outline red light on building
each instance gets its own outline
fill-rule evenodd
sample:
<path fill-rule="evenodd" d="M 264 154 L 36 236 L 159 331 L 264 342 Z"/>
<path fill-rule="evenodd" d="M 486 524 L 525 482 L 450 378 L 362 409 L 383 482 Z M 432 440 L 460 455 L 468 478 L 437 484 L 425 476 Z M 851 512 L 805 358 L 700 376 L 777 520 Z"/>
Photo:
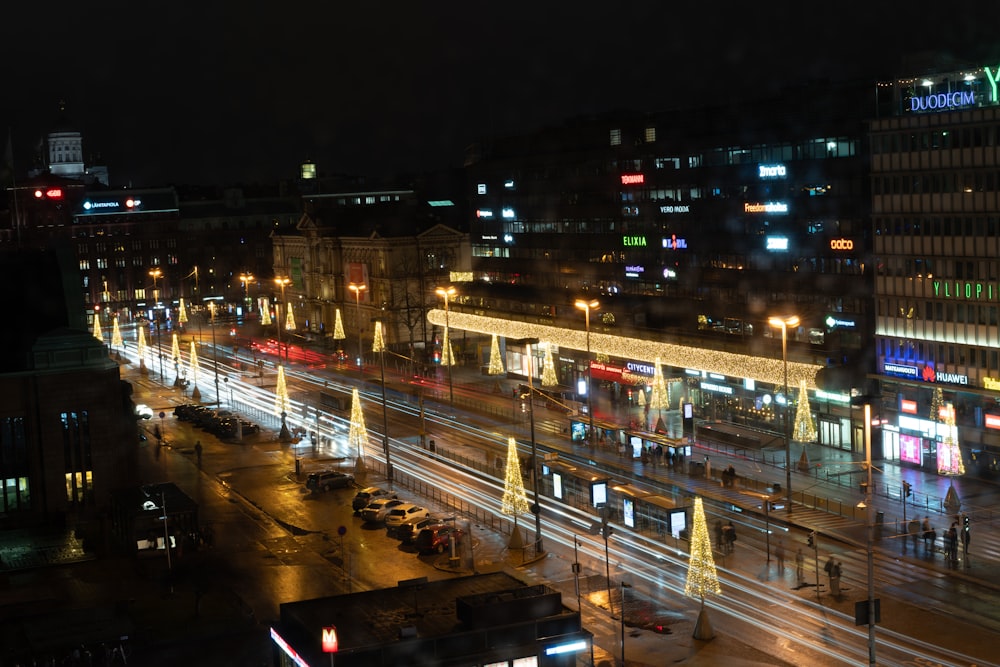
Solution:
<path fill-rule="evenodd" d="M 41 199 L 43 196 L 43 192 L 40 190 L 35 190 L 34 193 L 34 197 L 37 199 Z"/>
<path fill-rule="evenodd" d="M 644 174 L 640 173 L 636 174 L 621 174 L 621 183 L 624 185 L 644 184 Z"/>
<path fill-rule="evenodd" d="M 985 427 L 993 429 L 1000 429 L 1000 415 L 985 413 Z"/>
<path fill-rule="evenodd" d="M 45 191 L 46 198 L 53 199 L 63 199 L 63 192 L 61 188 L 52 188 Z"/>
<path fill-rule="evenodd" d="M 915 400 L 902 399 L 900 404 L 900 408 L 902 412 L 912 414 L 917 414 L 917 404 Z"/>
<path fill-rule="evenodd" d="M 131 198 L 130 198 L 125 201 L 125 206 L 128 208 L 133 208 L 135 204 L 135 201 Z"/>
<path fill-rule="evenodd" d="M 340 649 L 335 626 L 324 626 L 322 630 L 322 650 L 326 653 L 336 653 Z"/>

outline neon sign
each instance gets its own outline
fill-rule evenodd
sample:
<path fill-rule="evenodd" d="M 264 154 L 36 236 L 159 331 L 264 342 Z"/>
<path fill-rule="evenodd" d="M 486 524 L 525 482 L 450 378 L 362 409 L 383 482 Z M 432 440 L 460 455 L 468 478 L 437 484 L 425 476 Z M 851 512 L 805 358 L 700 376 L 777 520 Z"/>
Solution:
<path fill-rule="evenodd" d="M 833 250 L 854 250 L 854 241 L 850 239 L 842 239 L 832 239 L 830 242 L 830 248 Z"/>
<path fill-rule="evenodd" d="M 781 202 L 753 203 L 746 202 L 744 205 L 744 213 L 788 213 L 788 207 L 787 203 Z"/>
<path fill-rule="evenodd" d="M 690 205 L 665 205 L 660 207 L 660 212 L 665 214 L 684 213 L 690 213 Z"/>
<path fill-rule="evenodd" d="M 967 90 L 947 93 L 939 93 L 910 98 L 910 108 L 907 110 L 912 112 L 925 111 L 931 111 L 943 109 L 952 109 L 960 107 L 971 106 L 975 106 L 975 98 L 974 91 Z"/>
<path fill-rule="evenodd" d="M 625 268 L 625 276 L 631 278 L 639 278 L 644 271 L 644 266 L 640 265 L 627 265 Z"/>
<path fill-rule="evenodd" d="M 1000 415 L 986 413 L 984 416 L 986 428 L 996 429 L 1000 429 Z"/>
<path fill-rule="evenodd" d="M 483 218 L 487 219 L 493 217 L 493 212 L 489 209 L 477 209 L 476 214 L 477 218 Z"/>
<path fill-rule="evenodd" d="M 886 362 L 883 367 L 885 373 L 895 375 L 913 378 L 918 378 L 919 374 L 917 367 Z"/>
<path fill-rule="evenodd" d="M 676 237 L 676 235 L 672 235 L 670 238 L 664 237 L 662 240 L 662 247 L 666 249 L 685 249 L 688 247 L 685 239 Z"/>
<path fill-rule="evenodd" d="M 996 391 L 1000 390 L 1000 380 L 990 377 L 984 377 L 983 380 L 983 387 L 987 389 Z"/>
<path fill-rule="evenodd" d="M 767 237 L 766 242 L 766 249 L 770 251 L 787 251 L 789 247 L 789 241 L 787 237 Z"/>
<path fill-rule="evenodd" d="M 644 184 L 644 174 L 639 173 L 637 174 L 621 174 L 621 183 L 624 185 Z"/>
<path fill-rule="evenodd" d="M 784 178 L 788 174 L 785 165 L 781 164 L 775 165 L 759 165 L 758 170 L 758 178 L 763 179 Z"/>
<path fill-rule="evenodd" d="M 647 240 L 645 236 L 623 236 L 623 245 L 627 247 L 647 247 Z"/>
<path fill-rule="evenodd" d="M 913 400 L 907 399 L 900 399 L 900 411 L 911 414 L 917 414 L 917 402 Z"/>
<path fill-rule="evenodd" d="M 989 283 L 958 281 L 933 281 L 932 284 L 935 297 L 974 299 L 985 299 L 993 301 L 997 299 L 997 290 L 995 284 Z"/>

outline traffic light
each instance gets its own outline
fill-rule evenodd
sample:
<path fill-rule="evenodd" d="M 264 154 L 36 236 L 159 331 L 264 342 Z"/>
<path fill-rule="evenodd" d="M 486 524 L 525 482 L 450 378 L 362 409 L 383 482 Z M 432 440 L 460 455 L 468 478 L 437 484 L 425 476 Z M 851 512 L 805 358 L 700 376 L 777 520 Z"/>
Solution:
<path fill-rule="evenodd" d="M 815 547 L 815 531 L 813 531 L 808 534 L 807 538 L 809 547 Z"/>
<path fill-rule="evenodd" d="M 911 495 L 911 483 L 907 482 L 908 481 L 904 481 L 902 482 L 904 494 L 905 497 L 910 497 Z"/>

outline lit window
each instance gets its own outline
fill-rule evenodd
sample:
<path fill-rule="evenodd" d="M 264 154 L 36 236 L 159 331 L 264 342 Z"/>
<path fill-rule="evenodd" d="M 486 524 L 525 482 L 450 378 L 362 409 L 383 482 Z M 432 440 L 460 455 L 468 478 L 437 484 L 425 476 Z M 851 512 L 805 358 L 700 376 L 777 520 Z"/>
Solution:
<path fill-rule="evenodd" d="M 646 143 L 654 143 L 656 140 L 656 127 L 647 127 L 645 130 L 645 139 Z"/>
<path fill-rule="evenodd" d="M 477 184 L 477 194 L 480 195 L 485 195 L 487 192 L 486 184 L 484 183 L 481 183 Z"/>
<path fill-rule="evenodd" d="M 615 146 L 621 145 L 621 129 L 612 129 L 610 132 L 610 145 Z"/>

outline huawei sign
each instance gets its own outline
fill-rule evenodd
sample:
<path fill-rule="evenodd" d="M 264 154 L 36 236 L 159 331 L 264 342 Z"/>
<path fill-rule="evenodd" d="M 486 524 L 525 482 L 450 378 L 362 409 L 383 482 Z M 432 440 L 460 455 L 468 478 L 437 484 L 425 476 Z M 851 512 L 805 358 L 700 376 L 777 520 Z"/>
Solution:
<path fill-rule="evenodd" d="M 853 250 L 855 246 L 854 241 L 850 239 L 832 239 L 830 242 L 830 248 L 833 250 Z"/>
<path fill-rule="evenodd" d="M 930 366 L 924 366 L 922 373 L 922 379 L 926 382 L 933 383 L 936 378 L 936 374 L 934 368 Z"/>

